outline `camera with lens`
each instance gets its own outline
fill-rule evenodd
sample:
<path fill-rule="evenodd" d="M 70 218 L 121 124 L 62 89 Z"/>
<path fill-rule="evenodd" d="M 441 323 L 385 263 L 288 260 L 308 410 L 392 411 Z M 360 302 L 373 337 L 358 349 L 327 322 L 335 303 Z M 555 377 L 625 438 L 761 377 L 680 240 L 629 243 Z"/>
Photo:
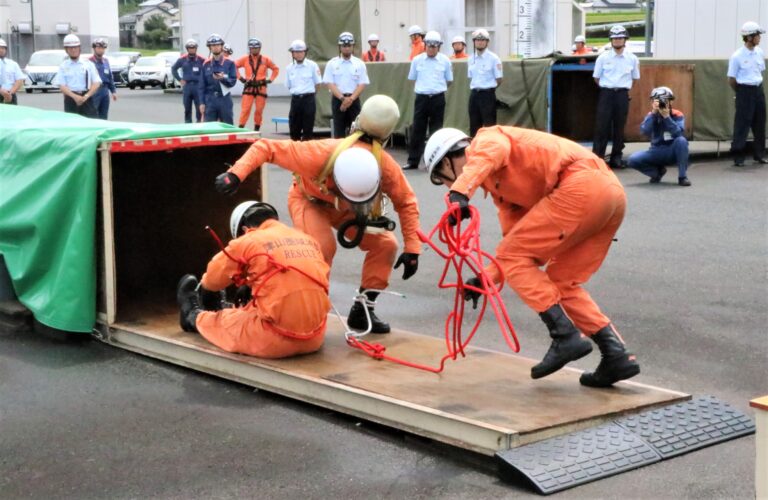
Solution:
<path fill-rule="evenodd" d="M 668 99 L 665 97 L 660 97 L 657 99 L 660 110 L 661 109 L 666 109 L 668 106 Z"/>

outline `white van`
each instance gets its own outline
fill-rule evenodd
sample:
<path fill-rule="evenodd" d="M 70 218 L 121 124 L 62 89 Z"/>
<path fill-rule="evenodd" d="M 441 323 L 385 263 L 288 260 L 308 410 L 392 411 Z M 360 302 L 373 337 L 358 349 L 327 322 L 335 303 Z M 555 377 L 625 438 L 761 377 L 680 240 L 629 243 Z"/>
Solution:
<path fill-rule="evenodd" d="M 31 93 L 35 90 L 41 90 L 46 93 L 49 90 L 58 90 L 58 87 L 53 85 L 52 82 L 58 71 L 60 65 L 66 57 L 66 52 L 63 50 L 41 50 L 33 53 L 23 71 L 26 75 L 24 86 L 27 93 Z"/>

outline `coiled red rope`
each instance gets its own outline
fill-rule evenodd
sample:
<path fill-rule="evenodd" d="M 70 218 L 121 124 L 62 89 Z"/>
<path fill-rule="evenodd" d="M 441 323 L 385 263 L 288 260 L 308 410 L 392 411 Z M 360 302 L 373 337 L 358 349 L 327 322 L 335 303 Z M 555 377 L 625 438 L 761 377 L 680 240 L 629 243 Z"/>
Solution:
<path fill-rule="evenodd" d="M 443 372 L 447 359 L 456 360 L 459 355 L 466 357 L 465 349 L 478 330 L 489 303 L 495 315 L 505 340 L 512 351 L 519 352 L 520 348 L 516 333 L 500 294 L 503 287 L 503 283 L 497 287 L 491 278 L 485 271 L 486 260 L 500 269 L 498 262 L 488 253 L 482 250 L 480 243 L 480 215 L 475 207 L 469 206 L 470 216 L 466 225 L 461 221 L 459 204 L 451 204 L 446 193 L 445 200 L 447 209 L 427 236 L 419 230 L 418 237 L 446 261 L 438 286 L 442 289 L 454 288 L 454 310 L 446 317 L 445 328 L 445 338 L 447 353 L 441 360 L 438 366 L 434 367 L 405 360 L 388 355 L 385 346 L 348 335 L 347 342 L 350 346 L 361 350 L 373 358 L 386 360 L 410 367 L 435 373 Z M 464 292 L 466 288 L 478 293 L 483 297 L 483 303 L 477 318 L 469 334 L 465 339 L 462 331 L 465 308 Z M 467 270 L 479 278 L 483 288 L 467 285 L 462 278 L 462 273 Z M 456 282 L 448 282 L 448 274 L 452 268 L 456 274 Z M 439 243 L 445 246 L 447 250 L 442 250 L 432 240 L 437 233 Z M 459 222 L 451 226 L 449 219 L 453 216 Z"/>

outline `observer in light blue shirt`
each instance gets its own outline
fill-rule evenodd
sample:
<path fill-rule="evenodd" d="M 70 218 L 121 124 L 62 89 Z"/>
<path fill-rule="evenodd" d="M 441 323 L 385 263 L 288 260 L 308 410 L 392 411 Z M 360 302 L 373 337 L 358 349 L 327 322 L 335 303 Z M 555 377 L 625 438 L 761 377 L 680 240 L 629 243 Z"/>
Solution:
<path fill-rule="evenodd" d="M 415 81 L 415 94 L 421 94 L 430 95 L 442 93 L 446 91 L 449 83 L 453 81 L 452 67 L 451 62 L 448 57 L 441 53 L 437 53 L 436 57 L 429 57 L 426 52 L 420 54 L 412 60 L 408 77 L 409 80 Z"/>
<path fill-rule="evenodd" d="M 294 62 L 287 67 L 286 76 L 286 85 L 291 95 L 302 95 L 316 92 L 316 85 L 319 85 L 322 81 L 319 68 L 315 62 L 305 58 L 302 63 L 298 63 Z"/>
<path fill-rule="evenodd" d="M 468 76 L 470 79 L 470 89 L 489 89 L 496 88 L 498 84 L 497 80 L 503 78 L 502 64 L 500 58 L 494 53 L 486 49 L 480 54 L 472 54 L 468 59 Z"/>
<path fill-rule="evenodd" d="M 597 80 L 600 87 L 613 89 L 618 88 L 631 89 L 633 81 L 640 78 L 639 65 L 639 60 L 636 56 L 625 49 L 621 54 L 617 54 L 612 48 L 599 56 L 596 61 L 593 76 Z"/>
<path fill-rule="evenodd" d="M 24 80 L 25 76 L 18 64 L 14 61 L 7 58 L 0 58 L 0 88 L 9 92 L 18 80 Z M 2 100 L 0 97 L 0 103 Z"/>
<path fill-rule="evenodd" d="M 763 79 L 762 72 L 766 70 L 765 57 L 763 51 L 760 47 L 754 47 L 752 51 L 743 46 L 736 50 L 730 57 L 727 76 L 735 79 L 737 84 L 754 86 L 762 84 Z"/>
<path fill-rule="evenodd" d="M 358 85 L 367 85 L 370 83 L 365 64 L 359 58 L 352 56 L 348 60 L 337 56 L 330 60 L 326 66 L 323 79 L 323 83 L 336 85 L 336 86 L 342 94 L 352 94 L 356 89 Z"/>
<path fill-rule="evenodd" d="M 98 71 L 93 63 L 87 59 L 74 61 L 68 57 L 59 65 L 59 70 L 52 83 L 57 86 L 65 85 L 73 92 L 84 92 L 89 90 L 90 86 L 94 83 L 102 84 Z"/>

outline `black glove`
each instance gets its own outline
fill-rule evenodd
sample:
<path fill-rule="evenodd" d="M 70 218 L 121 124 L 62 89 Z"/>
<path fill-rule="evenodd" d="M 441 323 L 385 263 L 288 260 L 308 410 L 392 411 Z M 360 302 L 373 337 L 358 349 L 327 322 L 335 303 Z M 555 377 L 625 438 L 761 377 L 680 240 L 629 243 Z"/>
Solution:
<path fill-rule="evenodd" d="M 473 309 L 477 309 L 478 303 L 479 298 L 481 297 L 481 293 L 464 287 L 464 301 L 472 301 L 473 305 Z M 475 287 L 480 289 L 484 289 L 483 285 L 478 277 L 473 277 L 469 279 L 463 284 Z"/>
<path fill-rule="evenodd" d="M 469 200 L 464 194 L 454 191 L 449 191 L 449 199 L 450 203 L 458 203 L 460 210 L 460 216 L 462 220 L 470 217 Z M 451 226 L 456 225 L 457 223 L 456 217 L 452 213 L 449 217 L 448 221 Z"/>
<path fill-rule="evenodd" d="M 400 255 L 395 264 L 394 269 L 400 268 L 400 264 L 404 266 L 404 270 L 402 278 L 406 281 L 408 279 L 416 273 L 418 268 L 418 262 L 419 254 L 411 253 L 407 253 L 405 252 Z"/>
<path fill-rule="evenodd" d="M 235 303 L 236 307 L 242 307 L 252 300 L 252 296 L 251 287 L 248 285 L 243 285 L 238 287 L 235 294 Z"/>
<path fill-rule="evenodd" d="M 199 292 L 200 301 L 203 309 L 207 311 L 217 311 L 223 309 L 226 297 L 223 291 L 211 291 L 206 289 L 201 286 Z"/>
<path fill-rule="evenodd" d="M 239 178 L 235 175 L 229 172 L 225 172 L 216 177 L 215 182 L 215 189 L 219 192 L 223 194 L 229 195 L 234 194 L 237 190 L 241 182 Z"/>

